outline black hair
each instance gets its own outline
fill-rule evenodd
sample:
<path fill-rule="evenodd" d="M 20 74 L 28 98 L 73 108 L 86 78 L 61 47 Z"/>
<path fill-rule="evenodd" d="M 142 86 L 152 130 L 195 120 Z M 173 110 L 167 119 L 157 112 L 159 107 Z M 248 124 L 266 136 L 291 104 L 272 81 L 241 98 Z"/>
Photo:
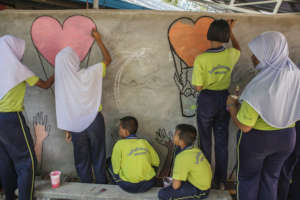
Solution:
<path fill-rule="evenodd" d="M 130 134 L 136 134 L 138 127 L 138 122 L 136 118 L 131 116 L 127 116 L 120 119 L 120 124 L 122 128 L 128 130 Z"/>
<path fill-rule="evenodd" d="M 186 146 L 190 146 L 191 145 L 195 142 L 197 133 L 196 128 L 194 126 L 187 124 L 180 124 L 176 126 L 176 131 L 179 131 L 179 133 L 178 135 L 180 140 L 184 140 L 183 141 Z"/>
<path fill-rule="evenodd" d="M 229 42 L 230 34 L 230 27 L 227 21 L 221 19 L 219 20 L 214 20 L 211 24 L 208 31 L 207 36 L 207 40 L 212 41 L 216 41 L 225 43 Z"/>

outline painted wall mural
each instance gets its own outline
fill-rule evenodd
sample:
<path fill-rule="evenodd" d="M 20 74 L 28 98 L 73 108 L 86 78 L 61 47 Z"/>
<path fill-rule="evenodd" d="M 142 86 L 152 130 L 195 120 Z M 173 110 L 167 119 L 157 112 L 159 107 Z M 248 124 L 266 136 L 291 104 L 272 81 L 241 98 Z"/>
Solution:
<path fill-rule="evenodd" d="M 94 40 L 90 33 L 93 28 L 96 28 L 96 26 L 92 19 L 88 17 L 75 15 L 67 18 L 62 24 L 56 19 L 52 17 L 46 16 L 41 16 L 35 19 L 32 25 L 31 30 L 31 35 L 33 43 L 36 48 L 41 55 L 54 67 L 55 61 L 55 57 L 60 50 L 68 46 L 72 48 L 79 56 L 82 62 L 88 54 L 93 44 Z"/>
<path fill-rule="evenodd" d="M 61 24 L 56 18 L 48 16 L 38 16 L 33 22 L 31 26 L 31 38 L 41 64 L 45 77 L 48 78 L 50 74 L 48 69 L 55 66 L 55 57 L 59 51 L 68 46 L 72 48 L 79 56 L 81 63 L 85 62 L 84 66 L 88 66 L 91 49 L 94 43 L 94 39 L 91 35 L 92 29 L 96 28 L 94 21 L 88 17 L 79 15 L 68 16 Z M 35 142 L 35 153 L 36 153 L 39 170 L 43 171 L 43 145 L 49 134 L 51 127 L 48 122 L 48 116 L 42 112 L 38 112 L 33 118 L 33 123 Z M 54 97 L 54 92 L 52 88 L 52 93 Z"/>
<path fill-rule="evenodd" d="M 179 91 L 180 106 L 183 117 L 194 117 L 196 108 L 196 99 L 197 93 L 192 86 L 191 82 L 192 74 L 192 69 L 194 60 L 196 56 L 210 48 L 210 43 L 207 39 L 207 33 L 210 25 L 215 18 L 204 16 L 199 18 L 195 21 L 190 18 L 184 17 L 179 18 L 173 21 L 170 25 L 168 31 L 168 38 L 175 69 L 174 80 Z"/>

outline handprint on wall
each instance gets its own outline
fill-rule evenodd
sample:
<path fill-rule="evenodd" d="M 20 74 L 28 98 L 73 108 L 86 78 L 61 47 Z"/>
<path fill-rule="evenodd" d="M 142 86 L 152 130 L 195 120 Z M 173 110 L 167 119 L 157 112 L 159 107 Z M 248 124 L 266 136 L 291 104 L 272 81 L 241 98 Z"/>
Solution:
<path fill-rule="evenodd" d="M 43 144 L 44 142 L 48 136 L 51 130 L 51 125 L 48 124 L 48 117 L 46 114 L 45 116 L 43 112 L 38 112 L 33 118 L 33 123 L 35 134 L 35 143 L 34 147 L 38 163 L 41 169 L 42 167 L 42 162 Z"/>

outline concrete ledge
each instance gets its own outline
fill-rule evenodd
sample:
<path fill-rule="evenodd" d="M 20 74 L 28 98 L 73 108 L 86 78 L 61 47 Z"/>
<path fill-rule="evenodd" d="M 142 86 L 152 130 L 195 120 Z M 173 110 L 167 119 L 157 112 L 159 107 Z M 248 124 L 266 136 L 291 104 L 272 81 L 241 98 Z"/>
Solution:
<path fill-rule="evenodd" d="M 71 183 L 66 183 L 62 184 L 60 188 L 54 189 L 51 188 L 50 182 L 46 181 L 37 181 L 35 189 L 35 197 L 38 199 L 57 199 L 92 200 L 157 200 L 157 194 L 160 188 L 154 188 L 149 191 L 145 193 L 133 194 L 128 193 L 122 190 L 116 185 L 105 185 L 93 184 Z M 224 191 L 212 190 L 208 199 L 206 200 L 232 200 L 232 199 L 228 192 Z M 102 189 L 106 189 L 107 191 L 101 192 Z"/>

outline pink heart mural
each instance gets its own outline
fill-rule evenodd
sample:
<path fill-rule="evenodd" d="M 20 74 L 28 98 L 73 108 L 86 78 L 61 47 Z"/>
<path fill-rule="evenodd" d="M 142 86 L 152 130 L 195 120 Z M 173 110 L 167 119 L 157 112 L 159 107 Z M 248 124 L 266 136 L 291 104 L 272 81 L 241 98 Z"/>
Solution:
<path fill-rule="evenodd" d="M 55 57 L 60 50 L 68 46 L 72 48 L 79 56 L 81 61 L 83 61 L 90 49 L 95 39 L 91 35 L 92 28 L 97 28 L 95 24 L 90 18 L 83 16 L 72 16 L 66 19 L 62 26 L 57 19 L 47 16 L 41 16 L 36 19 L 32 24 L 31 33 L 32 40 L 36 48 L 45 59 L 54 67 L 55 61 Z"/>

